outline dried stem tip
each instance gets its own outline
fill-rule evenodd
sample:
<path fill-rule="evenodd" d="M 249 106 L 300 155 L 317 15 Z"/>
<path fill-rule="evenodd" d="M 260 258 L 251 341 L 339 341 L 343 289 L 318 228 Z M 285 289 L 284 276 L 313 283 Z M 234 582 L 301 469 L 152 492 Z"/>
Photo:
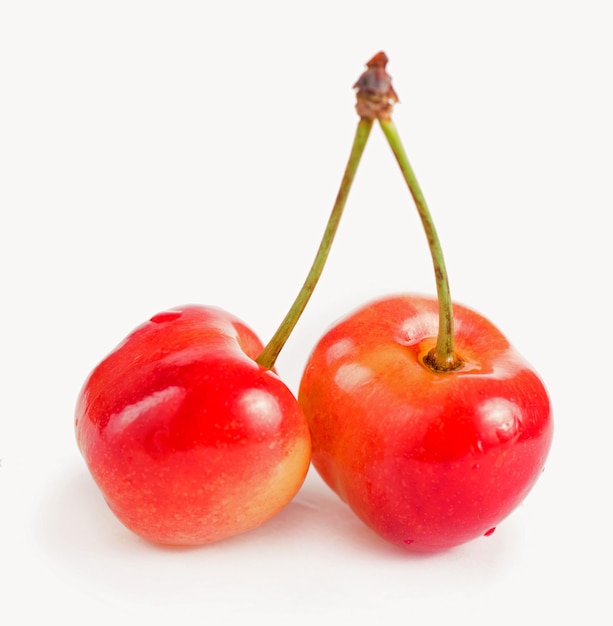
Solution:
<path fill-rule="evenodd" d="M 388 59 L 384 52 L 378 52 L 366 65 L 367 69 L 360 77 L 353 87 L 357 90 L 357 98 L 356 109 L 361 119 L 380 119 L 389 120 L 393 109 L 393 105 L 399 101 L 393 86 L 391 77 L 386 70 Z"/>

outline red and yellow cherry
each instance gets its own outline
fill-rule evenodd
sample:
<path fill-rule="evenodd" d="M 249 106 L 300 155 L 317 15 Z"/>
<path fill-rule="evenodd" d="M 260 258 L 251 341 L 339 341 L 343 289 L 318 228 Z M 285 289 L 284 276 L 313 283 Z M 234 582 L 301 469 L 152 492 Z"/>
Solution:
<path fill-rule="evenodd" d="M 390 542 L 418 550 L 446 549 L 487 533 L 501 522 L 525 497 L 541 473 L 551 443 L 552 429 L 550 402 L 542 382 L 495 326 L 473 311 L 455 304 L 455 346 L 463 364 L 452 371 L 435 371 L 427 360 L 435 345 L 438 326 L 438 301 L 434 298 L 400 295 L 371 303 L 336 324 L 317 345 L 308 362 L 300 385 L 299 400 L 309 422 L 312 435 L 312 463 L 324 480 L 365 523 Z"/>
<path fill-rule="evenodd" d="M 142 537 L 156 543 L 179 545 L 208 544 L 258 527 L 287 505 L 302 485 L 310 463 L 310 436 L 306 419 L 295 397 L 273 370 L 274 363 L 309 300 L 323 269 L 373 122 L 360 121 L 343 179 L 319 248 L 310 271 L 293 304 L 266 347 L 242 321 L 217 308 L 192 305 L 159 313 L 133 332 L 91 372 L 81 391 L 76 408 L 76 434 L 78 445 L 92 475 L 112 511 L 123 524 Z"/>
<path fill-rule="evenodd" d="M 523 501 L 541 473 L 551 445 L 553 428 L 550 400 L 541 380 L 492 323 L 468 308 L 452 305 L 443 255 L 430 213 L 391 119 L 391 106 L 396 100 L 389 77 L 382 79 L 387 57 L 380 52 L 368 65 L 368 70 L 358 82 L 358 114 L 378 120 L 409 187 L 427 236 L 435 271 L 438 298 L 404 295 L 382 299 L 363 307 L 332 327 L 316 345 L 307 363 L 300 385 L 298 398 L 308 420 L 312 437 L 312 463 L 328 485 L 344 500 L 365 524 L 389 541 L 415 551 L 439 551 L 488 534 Z"/>
<path fill-rule="evenodd" d="M 209 543 L 255 528 L 280 511 L 295 496 L 306 475 L 310 460 L 310 438 L 304 416 L 292 393 L 273 371 L 255 362 L 264 347 L 256 335 L 241 321 L 216 307 L 188 306 L 159 313 L 133 332 L 93 370 L 80 393 L 76 414 L 76 432 L 78 444 L 92 475 L 113 512 L 124 525 L 143 538 L 160 544 L 193 545 Z"/>

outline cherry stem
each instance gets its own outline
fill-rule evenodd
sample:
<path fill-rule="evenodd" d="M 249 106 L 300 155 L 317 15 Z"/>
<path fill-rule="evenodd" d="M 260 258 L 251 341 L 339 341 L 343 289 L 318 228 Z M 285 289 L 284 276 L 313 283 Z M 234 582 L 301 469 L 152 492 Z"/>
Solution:
<path fill-rule="evenodd" d="M 337 196 L 319 247 L 312 265 L 303 285 L 290 309 L 275 333 L 256 360 L 258 364 L 267 369 L 273 368 L 278 356 L 303 312 L 312 294 L 321 275 L 332 245 L 361 157 L 372 128 L 373 120 L 361 118 L 358 124 L 351 151 Z"/>
<path fill-rule="evenodd" d="M 416 205 L 427 239 L 434 267 L 439 310 L 439 326 L 436 346 L 427 356 L 425 360 L 426 365 L 436 371 L 443 372 L 455 370 L 462 366 L 462 360 L 456 355 L 454 347 L 454 326 L 453 309 L 446 267 L 440 242 L 428 207 L 421 189 L 402 144 L 394 123 L 390 118 L 380 117 L 379 123 L 397 161 Z"/>

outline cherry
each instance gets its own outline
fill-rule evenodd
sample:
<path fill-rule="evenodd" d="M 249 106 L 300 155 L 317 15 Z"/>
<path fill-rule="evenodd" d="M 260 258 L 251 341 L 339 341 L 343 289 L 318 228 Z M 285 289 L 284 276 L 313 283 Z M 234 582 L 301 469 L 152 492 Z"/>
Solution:
<path fill-rule="evenodd" d="M 113 512 L 129 528 L 146 539 L 163 544 L 206 544 L 258 526 L 290 501 L 304 480 L 310 458 L 310 441 L 304 417 L 292 394 L 273 371 L 260 367 L 254 360 L 262 349 L 262 343 L 246 325 L 224 311 L 204 306 L 185 306 L 156 315 L 134 332 L 92 372 L 79 398 L 76 427 L 79 445 L 93 476 Z"/>
<path fill-rule="evenodd" d="M 395 295 L 369 303 L 334 325 L 318 342 L 307 362 L 297 395 L 308 421 L 312 439 L 312 463 L 327 484 L 347 503 L 362 521 L 387 541 L 414 551 L 439 551 L 491 533 L 524 499 L 542 472 L 552 440 L 553 426 L 550 401 L 542 380 L 493 324 L 474 311 L 451 301 L 444 258 L 432 218 L 390 116 L 397 98 L 386 70 L 387 57 L 381 52 L 367 64 L 367 69 L 357 82 L 357 111 L 363 121 L 377 119 L 390 145 L 411 192 L 424 227 L 433 260 L 438 298 L 413 295 Z"/>
<path fill-rule="evenodd" d="M 310 463 L 310 436 L 306 419 L 295 397 L 274 371 L 274 363 L 307 303 L 324 267 L 372 123 L 361 123 L 357 132 L 338 194 L 312 267 L 290 310 L 266 347 L 244 322 L 217 307 L 189 305 L 159 313 L 140 326 L 96 366 L 83 385 L 77 403 L 75 423 L 77 443 L 89 469 L 111 510 L 126 527 L 145 539 L 161 544 L 194 545 L 211 543 L 260 526 L 290 502 L 303 483 Z"/>

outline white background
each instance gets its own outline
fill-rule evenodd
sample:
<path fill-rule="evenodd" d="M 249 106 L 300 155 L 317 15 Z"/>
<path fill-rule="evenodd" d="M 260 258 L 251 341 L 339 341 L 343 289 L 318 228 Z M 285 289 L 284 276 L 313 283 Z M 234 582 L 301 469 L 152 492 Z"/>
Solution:
<path fill-rule="evenodd" d="M 1 272 L 0 541 L 0 623 L 21 625 L 42 612 L 52 623 L 125 624 L 308 624 L 365 623 L 458 624 L 611 624 L 611 394 L 610 233 L 612 157 L 611 20 L 607 1 L 362 1 L 90 2 L 5 1 L 0 6 L 0 261 Z M 368 58 L 384 49 L 400 99 L 394 117 L 435 219 L 445 251 L 454 299 L 473 307 L 495 322 L 541 374 L 551 393 L 555 414 L 555 440 L 545 473 L 526 501 L 493 534 L 444 554 L 418 559 L 376 538 L 312 473 L 296 498 L 277 518 L 250 534 L 202 549 L 178 550 L 154 548 L 126 531 L 107 509 L 76 448 L 72 424 L 75 399 L 88 371 L 130 331 L 157 311 L 191 302 L 219 305 L 244 319 L 266 342 L 283 317 L 308 271 L 335 197 L 357 123 L 352 86 Z M 333 250 L 314 297 L 278 361 L 278 370 L 295 392 L 311 345 L 336 318 L 373 297 L 398 291 L 435 292 L 429 256 L 414 207 L 379 128 L 374 127 Z"/>

